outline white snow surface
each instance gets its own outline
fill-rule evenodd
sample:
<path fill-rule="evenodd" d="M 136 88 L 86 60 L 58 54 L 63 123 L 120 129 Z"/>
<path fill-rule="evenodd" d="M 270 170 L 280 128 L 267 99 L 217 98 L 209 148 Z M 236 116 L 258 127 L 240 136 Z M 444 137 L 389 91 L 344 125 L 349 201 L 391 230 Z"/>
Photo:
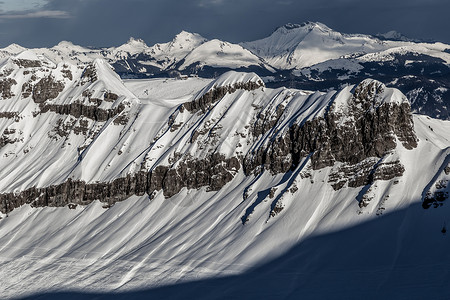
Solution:
<path fill-rule="evenodd" d="M 388 53 L 397 53 L 410 52 L 424 54 L 443 59 L 448 65 L 450 62 L 450 54 L 444 51 L 449 46 L 441 43 L 418 43 L 407 41 L 395 41 L 389 40 L 383 41 L 372 36 L 359 34 L 344 34 L 333 30 L 321 23 L 315 22 L 307 22 L 299 25 L 295 24 L 288 24 L 279 28 L 268 37 L 257 41 L 240 43 L 243 47 L 248 49 L 260 57 L 267 63 L 275 68 L 282 69 L 300 69 L 322 63 L 329 60 L 333 60 L 350 55 L 355 55 L 359 56 L 366 54 L 367 58 L 363 58 L 365 62 L 370 58 L 374 60 L 380 60 Z"/>
<path fill-rule="evenodd" d="M 70 62 L 74 64 L 84 64 L 98 58 L 106 59 L 110 64 L 120 61 L 125 68 L 132 68 L 127 60 L 131 58 L 137 59 L 141 66 L 138 72 L 151 74 L 150 67 L 154 67 L 161 71 L 176 69 L 183 71 L 188 67 L 196 66 L 200 69 L 205 66 L 216 68 L 227 68 L 234 69 L 255 67 L 265 69 L 271 72 L 277 70 L 299 70 L 313 66 L 319 69 L 337 67 L 336 64 L 343 64 L 341 58 L 352 61 L 351 71 L 358 71 L 358 62 L 393 60 L 393 54 L 411 53 L 428 55 L 444 60 L 446 64 L 450 64 L 450 54 L 448 50 L 450 46 L 442 43 L 431 43 L 415 42 L 402 38 L 394 33 L 390 33 L 381 40 L 373 36 L 358 34 L 345 34 L 336 31 L 319 22 L 308 22 L 300 24 L 287 24 L 277 29 L 269 36 L 260 40 L 235 44 L 215 39 L 209 40 L 196 33 L 182 31 L 170 41 L 165 43 L 157 43 L 150 47 L 143 40 L 131 38 L 127 43 L 116 47 L 102 48 L 81 47 L 65 40 L 51 48 L 44 48 L 26 49 L 16 44 L 0 49 L 0 59 L 10 57 L 27 50 L 31 51 L 50 60 L 56 64 L 60 62 Z"/>
<path fill-rule="evenodd" d="M 204 43 L 192 51 L 186 56 L 184 61 L 180 68 L 182 70 L 191 65 L 198 63 L 200 68 L 205 65 L 215 67 L 228 67 L 233 69 L 249 67 L 253 65 L 260 66 L 262 63 L 260 59 L 249 51 L 243 48 L 242 46 L 215 39 Z"/>
<path fill-rule="evenodd" d="M 312 171 L 308 157 L 293 171 L 277 175 L 245 176 L 242 170 L 236 171 L 235 178 L 219 191 L 181 189 L 180 193 L 166 200 L 160 190 L 151 201 L 148 195 L 134 196 L 107 209 L 98 201 L 75 209 L 48 207 L 35 209 L 25 204 L 0 219 L 0 293 L 2 298 L 33 297 L 39 292 L 58 299 L 58 292 L 80 293 L 80 298 L 142 297 L 154 295 L 175 298 L 195 297 L 200 299 L 250 297 L 287 298 L 308 297 L 368 298 L 401 296 L 440 298 L 448 296 L 446 269 L 450 266 L 449 239 L 439 231 L 448 220 L 450 206 L 427 210 L 420 207 L 425 189 L 433 183 L 450 156 L 450 122 L 414 115 L 415 131 L 419 139 L 418 148 L 406 150 L 400 143 L 386 161 L 399 159 L 406 171 L 397 181 L 377 181 L 372 187 L 373 199 L 367 207 L 360 209 L 356 200 L 363 188 L 344 187 L 336 192 L 327 181 L 335 166 Z M 18 82 L 13 88 L 14 98 L 0 101 L 0 111 L 18 112 L 17 120 L 0 117 L 0 130 L 15 129 L 10 138 L 17 138 L 17 142 L 0 147 L 0 191 L 17 192 L 33 186 L 40 187 L 63 182 L 69 178 L 83 180 L 89 183 L 108 181 L 138 171 L 143 165 L 149 170 L 158 165 L 167 165 L 176 152 L 202 159 L 213 150 L 228 157 L 243 155 L 269 142 L 274 132 L 281 132 L 291 125 L 322 115 L 333 100 L 338 108 L 350 100 L 352 87 L 326 93 L 304 91 L 284 88 L 272 89 L 261 87 L 253 91 L 237 90 L 214 103 L 207 113 L 180 112 L 179 104 L 197 99 L 212 88 L 242 82 L 259 82 L 260 78 L 252 73 L 229 72 L 212 81 L 202 78 L 137 80 L 122 81 L 104 60 L 94 60 L 98 81 L 81 84 L 83 69 L 75 65 L 62 63 L 52 68 L 35 71 L 37 80 L 50 74 L 65 84 L 64 90 L 50 103 L 65 104 L 78 100 L 88 105 L 89 100 L 82 96 L 83 91 L 90 90 L 93 98 L 103 99 L 105 90 L 120 96 L 113 102 L 101 102 L 105 109 L 124 104 L 125 110 L 120 114 L 129 117 L 125 125 L 84 119 L 88 122 L 88 135 L 77 135 L 72 131 L 64 138 L 53 133 L 58 121 L 79 124 L 82 119 L 50 112 L 32 116 L 38 105 L 29 97 L 23 99 L 21 85 L 32 77 L 16 66 L 9 76 Z M 247 125 L 252 124 L 259 113 L 271 118 L 280 106 L 284 109 L 277 126 L 262 136 L 252 137 Z M 385 88 L 380 101 L 397 104 L 407 100 L 399 91 Z M 267 195 L 275 187 L 274 196 L 285 208 L 274 217 L 269 216 L 273 200 Z M 244 226 L 241 219 L 251 206 L 254 210 Z M 63 77 L 62 69 L 71 69 L 73 80 Z M 194 144 L 189 142 L 194 130 L 201 132 Z M 169 116 L 179 128 L 170 131 Z M 382 215 L 377 214 L 381 206 L 385 209 Z M 295 184 L 297 191 L 289 190 Z M 85 146 L 81 153 L 76 149 Z"/>

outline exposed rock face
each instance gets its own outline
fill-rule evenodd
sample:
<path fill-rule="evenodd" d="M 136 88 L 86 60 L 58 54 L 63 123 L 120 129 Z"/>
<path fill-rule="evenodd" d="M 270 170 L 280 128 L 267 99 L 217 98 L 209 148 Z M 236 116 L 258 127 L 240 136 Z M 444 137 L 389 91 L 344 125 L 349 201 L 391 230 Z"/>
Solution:
<path fill-rule="evenodd" d="M 27 98 L 31 95 L 33 91 L 33 87 L 31 83 L 29 82 L 27 82 L 22 85 L 22 96 L 23 98 Z"/>
<path fill-rule="evenodd" d="M 14 96 L 11 89 L 13 85 L 17 84 L 16 80 L 9 78 L 4 79 L 0 80 L 0 93 L 2 97 L 2 99 L 8 99 Z"/>
<path fill-rule="evenodd" d="M 190 157 L 184 157 L 175 168 L 171 168 L 163 166 L 159 166 L 152 172 L 150 182 L 151 190 L 156 190 L 163 189 L 165 197 L 170 197 L 178 193 L 184 187 L 191 189 L 196 189 L 207 186 L 207 190 L 214 191 L 220 190 L 224 185 L 232 180 L 234 176 L 240 168 L 240 164 L 237 158 L 233 157 L 226 160 L 225 156 L 218 153 L 214 153 L 206 158 L 201 160 Z"/>
<path fill-rule="evenodd" d="M 21 59 L 16 59 L 15 58 L 14 63 L 23 68 L 38 68 L 42 66 L 42 65 L 41 61 L 37 60 Z"/>
<path fill-rule="evenodd" d="M 168 198 L 176 194 L 184 187 L 196 189 L 206 186 L 208 190 L 217 191 L 232 179 L 240 167 L 239 161 L 235 158 L 226 159 L 217 153 L 203 160 L 193 159 L 184 159 L 174 169 L 166 166 L 159 166 L 150 172 L 144 171 L 108 182 L 88 184 L 82 181 L 75 181 L 69 180 L 61 184 L 40 188 L 33 187 L 24 191 L 17 193 L 0 194 L 0 209 L 2 213 L 7 213 L 24 204 L 30 204 L 35 207 L 50 206 L 61 206 L 77 204 L 86 205 L 97 199 L 112 206 L 115 202 L 122 201 L 133 195 L 141 196 L 146 193 L 150 195 L 155 191 L 163 190 L 164 196 Z"/>
<path fill-rule="evenodd" d="M 81 83 L 83 84 L 89 82 L 93 83 L 94 82 L 98 80 L 97 73 L 95 66 L 93 64 L 89 64 L 85 69 L 81 77 Z"/>
<path fill-rule="evenodd" d="M 33 187 L 19 193 L 0 194 L 1 212 L 7 213 L 20 206 L 26 204 L 30 204 L 34 207 L 52 206 L 57 207 L 64 206 L 70 204 L 77 204 L 86 205 L 96 200 L 100 200 L 111 205 L 118 201 L 122 201 L 133 195 L 143 195 L 147 190 L 148 184 L 147 179 L 148 177 L 146 172 L 141 172 L 129 176 L 117 179 L 109 183 L 103 183 L 87 184 L 82 181 L 74 181 L 70 180 L 58 185 L 54 185 L 42 188 L 37 188 Z"/>
<path fill-rule="evenodd" d="M 210 108 L 212 104 L 216 102 L 228 93 L 234 93 L 236 90 L 241 89 L 249 91 L 257 89 L 264 86 L 263 82 L 254 82 L 250 81 L 245 83 L 239 82 L 232 85 L 223 86 L 215 87 L 211 90 L 199 98 L 190 102 L 185 103 L 181 106 L 190 112 L 194 113 L 201 110 L 203 113 Z"/>
<path fill-rule="evenodd" d="M 16 132 L 16 130 L 14 129 L 5 129 L 0 137 L 0 148 L 8 144 L 13 144 L 19 140 L 13 136 Z"/>
<path fill-rule="evenodd" d="M 425 209 L 432 207 L 437 208 L 443 206 L 445 202 L 450 196 L 450 161 L 450 156 L 448 156 L 441 169 L 440 173 L 436 178 L 434 182 L 431 182 L 426 192 L 421 206 Z"/>
<path fill-rule="evenodd" d="M 113 102 L 118 99 L 118 95 L 111 92 L 106 92 L 104 95 L 104 101 L 111 102 Z"/>
<path fill-rule="evenodd" d="M 120 104 L 116 107 L 111 109 L 102 109 L 95 105 L 85 105 L 79 102 L 72 102 L 74 103 L 61 105 L 57 104 L 44 104 L 40 106 L 42 114 L 51 111 L 63 115 L 70 115 L 76 118 L 83 116 L 90 119 L 97 121 L 106 121 L 120 114 L 125 108 L 124 104 Z"/>
<path fill-rule="evenodd" d="M 52 76 L 47 76 L 49 77 L 42 78 L 39 82 L 34 85 L 32 95 L 34 102 L 39 103 L 43 103 L 47 100 L 56 98 L 59 94 L 64 88 L 64 84 L 55 80 Z"/>
<path fill-rule="evenodd" d="M 385 101 L 384 85 L 376 81 L 364 81 L 353 89 L 350 99 L 346 98 L 345 102 L 332 101 L 326 111 L 314 118 L 290 123 L 281 129 L 270 132 L 268 142 L 253 152 L 238 156 L 227 157 L 215 150 L 214 141 L 207 145 L 212 149 L 207 155 L 200 158 L 192 155 L 173 152 L 167 165 L 155 165 L 149 170 L 142 167 L 140 171 L 134 174 L 108 182 L 87 184 L 81 181 L 69 180 L 61 184 L 42 188 L 30 188 L 21 192 L 0 195 L 1 211 L 6 212 L 26 203 L 36 206 L 57 206 L 86 204 L 98 199 L 111 205 L 132 195 L 142 195 L 146 193 L 152 197 L 155 191 L 162 191 L 166 199 L 180 192 L 182 188 L 197 189 L 204 187 L 210 191 L 217 191 L 233 179 L 242 166 L 245 175 L 256 175 L 266 169 L 273 174 L 285 173 L 296 168 L 304 158 L 310 157 L 311 171 L 333 166 L 328 182 L 336 191 L 344 186 L 355 187 L 368 185 L 377 180 L 388 180 L 402 175 L 405 169 L 398 160 L 394 161 L 385 158 L 397 147 L 397 139 L 407 150 L 416 147 L 417 139 L 413 129 L 412 118 L 407 101 Z M 77 118 L 83 116 L 92 120 L 105 121 L 121 113 L 124 109 L 123 105 L 111 110 L 101 110 L 98 106 L 102 101 L 115 100 L 119 96 L 109 93 L 104 93 L 104 100 L 96 99 L 93 105 L 88 106 L 75 102 L 68 105 L 61 105 L 42 103 L 40 107 L 42 112 L 52 111 L 58 114 L 71 115 Z M 212 109 L 213 104 L 225 95 L 238 89 L 252 90 L 262 86 L 258 83 L 250 82 L 244 84 L 215 88 L 198 99 L 184 104 L 179 107 L 180 114 L 185 109 L 191 112 L 197 112 Z M 256 141 L 263 135 L 280 124 L 285 108 L 280 103 L 271 114 L 258 113 L 256 123 L 246 125 L 250 129 L 249 143 Z M 72 124 L 59 123 L 62 136 L 71 130 L 78 130 L 75 134 L 84 133 L 83 128 L 87 128 L 87 121 L 84 119 Z M 284 206 L 281 202 L 275 201 L 271 208 L 273 216 L 281 212 Z M 127 116 L 118 116 L 113 123 L 124 124 L 128 121 Z M 311 177 L 311 173 L 301 171 L 300 176 Z M 168 121 L 170 129 L 175 120 L 171 117 Z M 192 135 L 197 134 L 194 128 Z M 203 133 L 197 132 L 198 137 Z M 276 190 L 271 193 L 275 196 Z"/>
<path fill-rule="evenodd" d="M 16 119 L 19 118 L 19 112 L 0 112 L 0 118 L 12 119 Z"/>
<path fill-rule="evenodd" d="M 244 161 L 245 174 L 258 173 L 264 168 L 275 174 L 283 173 L 295 168 L 301 160 L 311 154 L 311 166 L 315 170 L 334 165 L 336 161 L 354 166 L 369 158 L 380 158 L 396 147 L 396 137 L 400 140 L 405 148 L 411 149 L 417 146 L 417 140 L 413 127 L 412 117 L 409 104 L 405 102 L 400 104 L 379 101 L 385 86 L 376 81 L 364 81 L 354 89 L 353 95 L 347 105 L 345 114 L 338 110 L 334 102 L 323 117 L 319 117 L 301 124 L 294 124 L 282 135 L 275 137 L 271 143 L 265 147 L 247 155 Z M 378 171 L 378 179 L 389 179 L 402 172 L 398 164 L 392 164 L 393 171 Z M 366 170 L 364 178 L 349 182 L 351 187 L 363 185 L 370 181 L 369 174 Z M 264 131 L 258 124 L 253 131 L 256 135 Z M 343 173 L 354 174 L 356 170 L 350 170 L 354 167 L 350 167 Z M 332 180 L 335 188 L 343 184 Z M 363 170 L 369 166 L 362 165 Z M 373 162 L 371 168 L 375 167 Z"/>

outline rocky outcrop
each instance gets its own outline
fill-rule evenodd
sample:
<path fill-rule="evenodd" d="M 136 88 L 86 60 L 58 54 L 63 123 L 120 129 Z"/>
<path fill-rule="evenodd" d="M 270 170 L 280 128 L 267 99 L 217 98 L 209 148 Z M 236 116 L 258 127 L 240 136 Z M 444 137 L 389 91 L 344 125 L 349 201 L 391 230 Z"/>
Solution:
<path fill-rule="evenodd" d="M 33 86 L 32 97 L 35 103 L 43 103 L 48 100 L 56 98 L 59 94 L 59 93 L 63 91 L 64 87 L 63 83 L 55 80 L 52 76 L 50 76 L 43 78 Z"/>
<path fill-rule="evenodd" d="M 0 194 L 0 203 L 2 212 L 7 213 L 20 206 L 25 204 L 29 204 L 34 207 L 42 207 L 46 206 L 59 207 L 70 205 L 86 205 L 96 200 L 100 200 L 109 206 L 119 201 L 122 201 L 133 195 L 144 195 L 148 190 L 148 176 L 147 172 L 140 172 L 133 175 L 128 175 L 123 178 L 119 178 L 111 182 L 87 184 L 82 181 L 75 181 L 70 179 L 61 184 L 40 188 L 33 187 L 25 190 L 19 193 L 14 193 Z"/>
<path fill-rule="evenodd" d="M 98 80 L 97 71 L 94 65 L 95 64 L 89 64 L 85 69 L 81 77 L 81 84 L 84 84 L 89 82 L 92 83 Z"/>
<path fill-rule="evenodd" d="M 106 92 L 104 95 L 104 101 L 108 102 L 112 102 L 116 101 L 119 97 L 117 94 L 110 92 Z"/>
<path fill-rule="evenodd" d="M 159 166 L 150 172 L 142 171 L 108 182 L 104 182 L 87 184 L 82 181 L 68 180 L 61 184 L 39 188 L 33 187 L 17 193 L 0 194 L 0 212 L 7 213 L 24 204 L 29 204 L 35 207 L 51 206 L 58 207 L 69 205 L 86 205 L 96 200 L 103 202 L 110 206 L 119 201 L 123 201 L 133 195 L 141 196 L 147 193 L 151 198 L 155 191 L 163 190 L 164 196 L 168 198 L 176 194 L 184 187 L 191 189 L 196 189 L 204 187 L 211 191 L 216 191 L 232 180 L 235 174 L 240 168 L 239 161 L 235 158 L 225 159 L 221 154 L 214 154 L 204 159 L 184 159 L 178 162 L 177 167 Z"/>
<path fill-rule="evenodd" d="M 17 120 L 19 117 L 19 112 L 0 112 L 0 118 L 13 119 Z"/>
<path fill-rule="evenodd" d="M 353 187 L 369 185 L 377 180 L 387 180 L 403 175 L 404 169 L 400 162 L 386 158 L 397 147 L 397 139 L 407 150 L 416 147 L 417 141 L 413 128 L 412 118 L 407 101 L 389 101 L 385 99 L 384 85 L 375 81 L 365 81 L 353 89 L 351 96 L 342 103 L 334 99 L 323 113 L 312 119 L 289 122 L 289 125 L 278 130 L 269 131 L 277 127 L 284 114 L 284 105 L 279 105 L 271 108 L 272 112 L 258 112 L 256 123 L 247 125 L 251 128 L 248 142 L 259 141 L 262 135 L 270 131 L 265 144 L 245 156 L 227 157 L 214 150 L 216 145 L 208 144 L 211 150 L 206 156 L 201 158 L 188 154 L 175 152 L 170 154 L 168 165 L 158 165 L 149 170 L 143 168 L 137 173 L 110 182 L 92 183 L 70 180 L 58 185 L 39 188 L 34 187 L 18 193 L 11 193 L 0 195 L 1 211 L 6 212 L 26 203 L 36 206 L 47 206 L 84 205 L 97 199 L 110 205 L 134 195 L 148 194 L 151 199 L 156 191 L 162 191 L 166 198 L 174 196 L 184 188 L 191 189 L 205 188 L 209 191 L 216 191 L 232 180 L 242 167 L 245 175 L 256 175 L 265 170 L 275 174 L 285 173 L 296 168 L 304 158 L 310 157 L 310 170 L 303 176 L 311 177 L 310 172 L 326 167 L 332 167 L 328 182 L 336 191 L 346 186 Z M 121 113 L 125 109 L 122 104 L 112 111 L 101 111 L 98 106 L 104 100 L 96 99 L 93 105 L 87 106 L 77 102 L 66 105 L 44 103 L 40 105 L 42 112 L 52 111 L 58 114 L 89 118 L 93 120 L 104 121 Z M 180 113 L 183 108 L 193 112 L 207 110 L 224 95 L 238 88 L 253 89 L 261 86 L 254 82 L 212 90 L 197 100 L 180 105 Z M 83 133 L 83 128 L 87 128 L 87 122 L 84 118 L 77 123 L 66 124 L 61 121 L 61 134 L 65 134 L 76 127 L 80 127 L 79 133 Z M 274 214 L 280 213 L 284 206 L 274 204 L 271 209 Z M 115 118 L 119 124 L 126 122 L 127 118 Z M 105 99 L 119 99 L 114 96 L 104 94 Z M 169 126 L 175 121 L 169 118 Z"/>
<path fill-rule="evenodd" d="M 202 96 L 190 102 L 182 103 L 182 109 L 184 108 L 190 112 L 194 113 L 198 111 L 206 112 L 213 104 L 222 98 L 228 93 L 233 93 L 237 90 L 240 89 L 249 91 L 257 89 L 264 86 L 263 81 L 255 82 L 250 81 L 245 83 L 241 82 L 238 82 L 232 85 L 221 86 L 213 88 Z"/>
<path fill-rule="evenodd" d="M 0 92 L 2 99 L 8 99 L 14 96 L 13 92 L 12 91 L 12 86 L 17 84 L 16 80 L 9 78 L 4 79 L 0 80 Z"/>
<path fill-rule="evenodd" d="M 114 108 L 108 109 L 104 109 L 100 108 L 96 105 L 85 105 L 80 102 L 75 102 L 68 104 L 44 104 L 40 105 L 41 113 L 45 113 L 49 111 L 54 112 L 58 114 L 65 115 L 70 115 L 76 118 L 83 116 L 92 120 L 99 121 L 106 121 L 118 115 L 125 109 L 125 105 L 121 104 Z M 123 122 L 118 123 L 122 124 Z"/>
<path fill-rule="evenodd" d="M 13 62 L 17 65 L 23 68 L 37 68 L 42 67 L 42 65 L 41 61 L 37 60 L 21 59 L 14 59 Z"/>
<path fill-rule="evenodd" d="M 425 210 L 431 207 L 437 208 L 443 206 L 446 201 L 450 196 L 450 156 L 447 156 L 447 158 L 444 162 L 439 171 L 437 175 L 433 180 L 428 186 L 423 193 L 425 194 L 423 199 L 422 206 Z"/>
<path fill-rule="evenodd" d="M 16 143 L 19 139 L 13 135 L 17 132 L 16 131 L 15 129 L 7 129 L 9 128 L 5 129 L 0 137 L 0 148 L 1 148 L 8 144 L 12 144 Z"/>
<path fill-rule="evenodd" d="M 349 167 L 343 173 L 354 174 L 357 170 L 351 169 L 369 158 L 380 158 L 396 147 L 396 138 L 400 141 L 406 149 L 411 149 L 417 146 L 417 140 L 413 127 L 412 117 L 409 104 L 405 102 L 401 103 L 379 102 L 384 90 L 384 85 L 376 81 L 369 82 L 365 81 L 356 87 L 350 100 L 348 101 L 345 114 L 338 110 L 334 102 L 324 116 L 307 121 L 302 124 L 295 123 L 283 134 L 274 138 L 267 146 L 248 154 L 244 161 L 244 169 L 246 174 L 258 173 L 265 169 L 270 171 L 274 174 L 283 173 L 296 168 L 302 159 L 310 155 L 312 168 L 315 170 L 331 166 L 337 162 L 346 163 Z M 387 180 L 403 173 L 403 169 L 396 164 L 391 164 L 392 170 L 388 166 L 377 172 L 377 179 Z M 357 186 L 364 185 L 371 180 L 368 176 L 372 173 L 364 171 L 364 177 L 350 182 L 350 186 Z M 360 166 L 364 169 L 374 169 L 376 163 L 372 163 L 372 168 L 364 164 Z M 262 131 L 259 126 L 254 128 L 254 134 L 258 134 Z M 333 178 L 334 187 L 344 186 Z"/>

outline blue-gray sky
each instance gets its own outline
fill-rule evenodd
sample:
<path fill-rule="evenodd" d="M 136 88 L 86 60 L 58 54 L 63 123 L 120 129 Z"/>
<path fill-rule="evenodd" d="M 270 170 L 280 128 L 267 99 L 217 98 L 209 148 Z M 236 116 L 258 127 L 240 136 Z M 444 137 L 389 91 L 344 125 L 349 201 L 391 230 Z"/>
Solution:
<path fill-rule="evenodd" d="M 316 21 L 321 22 L 340 32 L 373 34 L 396 30 L 412 38 L 440 41 L 450 43 L 450 1 L 445 0 L 274 0 L 0 0 L 0 49 L 14 42 L 26 47 L 43 47 L 52 46 L 63 40 L 86 46 L 115 46 L 126 42 L 131 36 L 143 39 L 150 45 L 171 40 L 173 36 L 182 30 L 199 33 L 207 38 L 217 38 L 232 42 L 250 41 L 268 36 L 276 27 L 289 23 L 300 23 L 306 21 Z"/>

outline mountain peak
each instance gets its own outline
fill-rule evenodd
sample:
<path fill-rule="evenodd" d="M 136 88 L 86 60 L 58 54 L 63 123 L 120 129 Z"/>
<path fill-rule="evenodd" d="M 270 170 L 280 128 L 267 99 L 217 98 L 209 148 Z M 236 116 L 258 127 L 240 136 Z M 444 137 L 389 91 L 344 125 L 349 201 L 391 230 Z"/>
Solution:
<path fill-rule="evenodd" d="M 72 47 L 75 45 L 72 42 L 68 41 L 61 41 L 55 46 L 60 47 Z"/>
<path fill-rule="evenodd" d="M 0 49 L 1 50 L 8 52 L 12 54 L 17 54 L 21 52 L 26 50 L 27 49 L 15 43 L 14 43 L 2 49 Z"/>
<path fill-rule="evenodd" d="M 324 24 L 317 22 L 316 22 L 307 21 L 299 24 L 292 23 L 288 23 L 282 26 L 277 28 L 274 32 L 287 33 L 301 31 L 308 31 L 308 32 L 314 29 L 315 28 L 319 28 L 326 31 L 333 31 L 329 27 Z"/>
<path fill-rule="evenodd" d="M 128 45 L 139 46 L 143 46 L 148 47 L 144 40 L 142 39 L 131 37 L 130 37 L 126 44 Z"/>
<path fill-rule="evenodd" d="M 192 43 L 192 42 L 196 44 L 200 44 L 207 41 L 207 39 L 197 33 L 193 33 L 186 31 L 182 30 L 181 32 L 176 35 L 172 41 L 172 43 L 183 43 L 188 42 Z"/>

